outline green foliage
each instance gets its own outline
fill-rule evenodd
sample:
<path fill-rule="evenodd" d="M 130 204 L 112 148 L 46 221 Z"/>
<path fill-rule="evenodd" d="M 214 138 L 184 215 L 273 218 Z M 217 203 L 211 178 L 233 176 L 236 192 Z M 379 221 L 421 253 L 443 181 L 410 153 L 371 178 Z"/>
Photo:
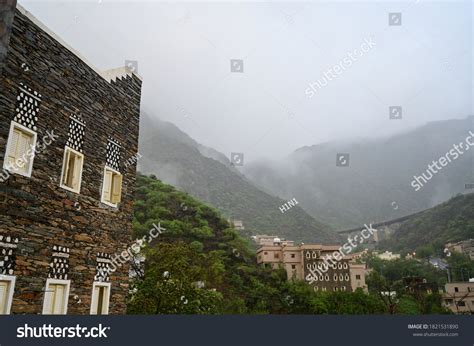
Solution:
<path fill-rule="evenodd" d="M 416 251 L 419 258 L 427 258 L 431 256 L 441 256 L 446 243 L 474 238 L 474 194 L 467 194 L 465 195 L 459 195 L 444 203 L 415 216 L 409 219 L 403 223 L 398 231 L 389 239 L 380 243 L 379 247 L 382 249 L 388 249 L 404 253 Z"/>
<path fill-rule="evenodd" d="M 378 297 L 385 307 L 386 312 L 392 314 L 433 314 L 446 313 L 446 310 L 441 307 L 441 297 L 438 292 L 428 293 L 422 290 L 411 290 L 405 286 L 403 278 L 414 277 L 423 278 L 430 283 L 436 283 L 439 287 L 443 287 L 446 282 L 446 273 L 432 266 L 427 262 L 415 259 L 408 260 L 400 259 L 392 261 L 382 260 L 376 257 L 368 257 L 367 262 L 373 271 L 366 277 L 366 282 L 369 288 L 371 294 Z M 389 293 L 394 291 L 395 295 Z"/>
<path fill-rule="evenodd" d="M 144 249 L 146 260 L 144 273 L 133 280 L 127 310 L 129 314 L 333 314 L 359 314 L 388 313 L 384 302 L 377 293 L 366 294 L 360 290 L 353 292 L 314 292 L 312 288 L 303 281 L 288 281 L 284 269 L 272 270 L 257 266 L 254 251 L 249 240 L 241 237 L 216 210 L 161 182 L 152 178 L 139 175 L 137 181 L 135 212 L 133 221 L 135 236 L 141 238 L 159 223 L 164 230 L 155 240 Z M 399 273 L 395 267 L 384 267 L 390 278 L 396 279 L 406 273 L 416 273 L 415 269 L 404 269 Z M 373 260 L 374 267 L 380 264 Z M 407 307 L 404 311 L 411 311 Z"/>
<path fill-rule="evenodd" d="M 472 261 L 468 255 L 457 253 L 451 253 L 451 257 L 447 257 L 447 261 L 450 269 L 451 277 L 451 281 L 467 281 L 474 276 L 474 261 Z"/>

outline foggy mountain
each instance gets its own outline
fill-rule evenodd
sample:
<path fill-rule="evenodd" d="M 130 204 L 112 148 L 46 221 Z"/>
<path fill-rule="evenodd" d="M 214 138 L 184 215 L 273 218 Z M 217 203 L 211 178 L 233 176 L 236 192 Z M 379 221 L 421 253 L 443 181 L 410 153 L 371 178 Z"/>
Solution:
<path fill-rule="evenodd" d="M 210 148 L 205 147 L 199 144 L 172 124 L 142 114 L 140 128 L 140 139 L 139 150 L 141 157 L 138 162 L 138 170 L 145 174 L 155 174 L 157 178 L 182 190 L 220 210 L 226 217 L 244 221 L 246 235 L 257 234 L 275 234 L 292 240 L 323 243 L 336 243 L 338 239 L 329 227 L 311 217 L 298 204 L 283 214 L 279 209 L 286 201 L 264 192 L 256 187 L 233 167 L 224 155 Z"/>
<path fill-rule="evenodd" d="M 364 140 L 349 142 L 331 142 L 298 149 L 283 161 L 277 162 L 262 162 L 252 163 L 245 166 L 245 175 L 266 191 L 285 199 L 295 198 L 300 202 L 300 206 L 313 216 L 336 228 L 349 228 L 361 226 L 365 223 L 389 220 L 429 208 L 446 200 L 465 190 L 465 184 L 474 182 L 473 148 L 454 160 L 436 174 L 417 192 L 411 185 L 414 175 L 419 176 L 427 171 L 427 165 L 443 156 L 457 144 L 464 141 L 474 127 L 474 116 L 461 120 L 451 120 L 432 122 L 408 132 L 383 139 Z M 349 167 L 336 167 L 336 153 L 349 153 Z"/>

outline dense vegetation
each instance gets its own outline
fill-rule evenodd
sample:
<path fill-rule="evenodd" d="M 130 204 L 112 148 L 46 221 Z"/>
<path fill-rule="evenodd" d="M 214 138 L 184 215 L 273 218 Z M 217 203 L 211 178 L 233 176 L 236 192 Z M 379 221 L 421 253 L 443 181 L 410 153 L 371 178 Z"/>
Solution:
<path fill-rule="evenodd" d="M 432 256 L 439 256 L 443 255 L 443 251 L 446 243 L 474 238 L 474 194 L 468 194 L 464 195 L 459 195 L 446 202 L 413 217 L 404 222 L 398 231 L 394 234 L 392 238 L 379 244 L 381 248 L 404 253 L 409 252 L 416 251 L 418 256 L 425 258 Z"/>
<path fill-rule="evenodd" d="M 342 292 L 315 292 L 305 282 L 286 281 L 286 273 L 282 270 L 270 270 L 256 265 L 254 254 L 247 241 L 237 234 L 220 215 L 216 210 L 199 202 L 182 192 L 151 177 L 139 175 L 137 179 L 137 186 L 134 221 L 135 236 L 140 238 L 147 234 L 154 225 L 160 225 L 164 230 L 144 251 L 146 258 L 144 271 L 137 270 L 138 275 L 132 283 L 132 293 L 129 300 L 128 314 L 241 314 L 245 313 L 256 314 L 342 314 L 411 313 L 415 310 L 426 313 L 436 311 L 429 303 L 417 304 L 413 303 L 414 298 L 407 294 L 396 309 L 390 309 L 376 291 L 372 294 L 366 294 L 360 290 L 354 293 Z"/>
<path fill-rule="evenodd" d="M 338 236 L 331 231 L 330 227 L 318 221 L 309 215 L 298 205 L 283 213 L 279 209 L 286 201 L 271 195 L 256 187 L 232 165 L 225 156 L 211 149 L 201 146 L 172 124 L 149 118 L 143 114 L 140 137 L 140 151 L 143 156 L 138 163 L 141 171 L 147 174 L 154 174 L 164 181 L 190 194 L 194 197 L 216 208 L 227 218 L 243 220 L 247 235 L 261 233 L 275 234 L 295 241 L 333 243 L 338 241 Z"/>
<path fill-rule="evenodd" d="M 369 267 L 372 268 L 372 272 L 367 276 L 366 280 L 371 293 L 379 296 L 387 310 L 392 313 L 415 314 L 446 313 L 446 312 L 441 306 L 441 296 L 438 292 L 438 289 L 443 287 L 446 282 L 446 272 L 438 269 L 434 267 L 425 261 L 413 259 L 407 260 L 401 259 L 390 261 L 382 260 L 376 257 L 369 256 L 366 260 Z M 432 283 L 436 284 L 432 294 L 428 294 L 422 290 L 413 292 L 409 288 L 404 280 L 407 278 L 418 278 L 425 279 L 427 283 Z M 381 292 L 396 292 L 395 296 L 381 294 Z"/>

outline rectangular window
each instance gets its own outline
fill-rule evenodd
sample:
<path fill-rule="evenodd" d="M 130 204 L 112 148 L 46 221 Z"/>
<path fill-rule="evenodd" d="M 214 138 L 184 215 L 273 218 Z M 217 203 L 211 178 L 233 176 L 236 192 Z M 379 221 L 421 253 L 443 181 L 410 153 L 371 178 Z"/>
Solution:
<path fill-rule="evenodd" d="M 361 279 L 361 276 L 360 275 L 356 275 L 356 279 L 359 280 Z"/>
<path fill-rule="evenodd" d="M 295 258 L 295 254 L 291 254 L 291 258 Z"/>
<path fill-rule="evenodd" d="M 13 173 L 25 176 L 30 177 L 32 169 L 34 157 L 34 148 L 36 145 L 37 134 L 24 126 L 12 121 L 9 135 L 3 167 Z"/>
<path fill-rule="evenodd" d="M 61 187 L 73 192 L 79 193 L 81 184 L 83 167 L 84 155 L 66 146 L 64 155 L 62 172 L 61 183 Z"/>
<path fill-rule="evenodd" d="M 122 175 L 118 172 L 109 167 L 106 166 L 104 170 L 104 178 L 103 183 L 102 196 L 101 200 L 102 202 L 111 206 L 116 207 L 121 200 L 122 184 Z"/>
<path fill-rule="evenodd" d="M 44 295 L 43 310 L 42 314 L 49 315 L 63 315 L 67 313 L 68 297 L 69 296 L 70 280 L 66 280 L 48 279 L 46 283 Z"/>
<path fill-rule="evenodd" d="M 110 283 L 94 282 L 93 287 L 91 303 L 91 307 L 90 314 L 93 315 L 107 315 L 109 311 L 110 288 L 111 284 Z"/>
<path fill-rule="evenodd" d="M 12 303 L 13 294 L 15 283 L 15 277 L 13 276 L 0 275 L 0 315 L 10 314 L 10 311 Z"/>
<path fill-rule="evenodd" d="M 465 302 L 463 301 L 459 301 L 458 304 L 458 306 L 464 307 L 465 306 Z"/>
<path fill-rule="evenodd" d="M 279 258 L 279 254 L 278 253 L 274 253 L 274 258 L 277 259 Z"/>
<path fill-rule="evenodd" d="M 455 292 L 459 292 L 459 291 L 458 287 L 454 287 Z"/>

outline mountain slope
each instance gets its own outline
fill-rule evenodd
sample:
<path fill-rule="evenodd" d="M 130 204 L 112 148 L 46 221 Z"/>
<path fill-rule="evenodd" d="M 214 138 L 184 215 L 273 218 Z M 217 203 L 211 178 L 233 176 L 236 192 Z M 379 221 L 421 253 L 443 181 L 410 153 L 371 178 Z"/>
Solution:
<path fill-rule="evenodd" d="M 474 193 L 459 195 L 431 209 L 425 211 L 413 217 L 402 223 L 399 230 L 393 234 L 391 238 L 380 243 L 379 247 L 383 249 L 388 249 L 396 251 L 409 252 L 417 250 L 421 248 L 430 249 L 439 254 L 442 253 L 445 243 L 474 238 Z"/>
<path fill-rule="evenodd" d="M 332 243 L 337 242 L 338 236 L 331 232 L 329 227 L 311 217 L 302 209 L 298 205 L 283 214 L 279 208 L 285 201 L 268 194 L 257 188 L 234 168 L 228 162 L 225 156 L 212 149 L 201 146 L 173 125 L 156 119 L 152 120 L 144 114 L 142 118 L 139 149 L 142 156 L 138 163 L 140 171 L 146 174 L 154 174 L 166 183 L 173 185 L 199 199 L 208 203 L 218 209 L 227 217 L 242 220 L 248 234 L 271 233 L 297 241 Z"/>
<path fill-rule="evenodd" d="M 474 149 L 464 154 L 444 168 L 436 175 L 419 191 L 415 191 L 411 184 L 414 175 L 419 176 L 426 171 L 428 164 L 446 154 L 456 144 L 464 141 L 474 127 L 474 116 L 464 119 L 432 122 L 414 130 L 388 138 L 347 142 L 334 142 L 305 147 L 297 150 L 282 162 L 262 162 L 245 165 L 245 175 L 264 190 L 283 198 L 296 198 L 307 212 L 335 228 L 351 228 L 369 222 L 375 222 L 393 219 L 432 207 L 463 191 L 465 183 L 474 183 L 473 157 Z M 349 167 L 336 167 L 336 153 L 350 153 Z"/>

